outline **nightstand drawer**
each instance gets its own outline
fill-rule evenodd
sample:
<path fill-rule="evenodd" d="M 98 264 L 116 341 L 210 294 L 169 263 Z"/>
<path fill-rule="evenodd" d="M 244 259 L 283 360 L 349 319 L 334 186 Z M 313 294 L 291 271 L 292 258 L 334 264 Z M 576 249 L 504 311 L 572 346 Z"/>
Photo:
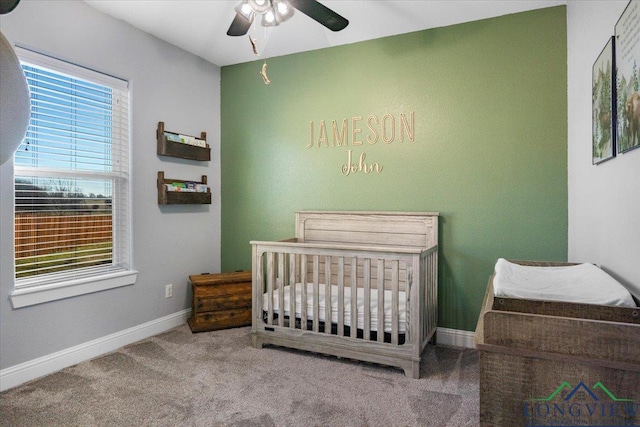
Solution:
<path fill-rule="evenodd" d="M 199 313 L 192 315 L 188 322 L 192 332 L 202 332 L 251 325 L 251 306 L 247 309 L 236 309 L 217 311 Z"/>
<path fill-rule="evenodd" d="M 251 288 L 251 283 L 244 282 L 230 285 L 223 285 L 219 288 L 203 287 L 196 288 L 196 296 L 194 299 L 195 308 L 196 312 L 204 312 L 233 309 L 236 308 L 251 308 L 252 299 Z"/>

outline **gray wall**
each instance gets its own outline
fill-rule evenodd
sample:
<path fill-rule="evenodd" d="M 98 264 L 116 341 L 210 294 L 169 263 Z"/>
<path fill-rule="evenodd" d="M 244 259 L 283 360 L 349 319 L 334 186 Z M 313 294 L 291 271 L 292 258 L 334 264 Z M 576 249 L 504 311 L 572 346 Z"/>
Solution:
<path fill-rule="evenodd" d="M 13 288 L 13 245 L 12 192 L 13 166 L 7 161 L 0 170 L 0 370 L 185 310 L 190 307 L 187 279 L 189 274 L 220 271 L 220 174 L 219 151 L 220 107 L 220 69 L 212 64 L 96 11 L 81 1 L 22 1 L 14 11 L 1 17 L 0 29 L 11 42 L 128 80 L 131 88 L 133 209 L 132 216 L 134 267 L 140 272 L 135 285 L 13 310 L 7 297 Z M 194 135 L 206 130 L 212 150 L 212 162 L 190 162 L 156 156 L 155 131 L 158 121 L 165 121 L 167 129 Z M 169 178 L 195 179 L 207 174 L 213 193 L 213 203 L 209 206 L 172 206 L 160 208 L 157 204 L 156 178 L 158 170 L 164 170 Z M 169 282 L 174 285 L 173 298 L 165 299 L 164 288 Z"/>
<path fill-rule="evenodd" d="M 628 0 L 614 1 L 584 1 L 570 0 L 567 7 L 568 39 L 568 213 L 568 259 L 574 261 L 596 263 L 634 291 L 640 299 L 640 214 L 640 148 L 620 155 L 597 166 L 592 165 L 591 150 L 591 115 L 592 107 L 591 90 L 592 66 L 608 40 L 614 33 L 614 26 L 628 3 Z"/>
<path fill-rule="evenodd" d="M 8 296 L 13 287 L 12 208 L 12 165 L 0 166 L 0 343 L 0 370 L 177 312 L 189 307 L 186 277 L 194 272 L 218 271 L 220 265 L 219 68 L 97 12 L 82 2 L 23 1 L 11 14 L 0 16 L 0 28 L 10 41 L 130 80 L 132 84 L 133 202 L 134 262 L 140 273 L 136 285 L 16 310 L 11 309 Z M 569 0 L 567 10 L 568 36 L 568 84 L 569 260 L 597 262 L 625 283 L 640 287 L 640 216 L 640 148 L 598 166 L 591 166 L 591 66 L 605 43 L 628 0 L 590 2 Z M 156 203 L 155 182 L 157 170 L 164 170 L 175 178 L 208 175 L 213 192 L 213 204 L 205 209 L 183 208 L 159 209 Z M 155 155 L 154 134 L 157 121 L 163 120 L 171 130 L 196 134 L 207 131 L 212 149 L 212 162 L 203 165 L 164 160 Z M 174 283 L 174 298 L 164 299 L 165 283 Z"/>

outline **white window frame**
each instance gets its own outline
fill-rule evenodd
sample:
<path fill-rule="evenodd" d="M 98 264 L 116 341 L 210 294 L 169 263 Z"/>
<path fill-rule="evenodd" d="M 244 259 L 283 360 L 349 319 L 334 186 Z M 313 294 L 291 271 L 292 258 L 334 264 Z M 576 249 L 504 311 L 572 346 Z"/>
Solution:
<path fill-rule="evenodd" d="M 132 268 L 131 198 L 130 163 L 130 155 L 127 155 L 126 188 L 128 189 L 122 201 L 126 204 L 126 209 L 113 209 L 114 228 L 116 221 L 124 221 L 126 257 L 124 266 L 108 271 L 77 277 L 72 274 L 61 274 L 53 280 L 38 281 L 31 278 L 23 279 L 15 279 L 14 289 L 9 296 L 13 307 L 18 308 L 81 295 L 92 293 L 135 284 L 138 272 Z M 121 87 L 129 97 L 128 82 L 88 69 L 25 49 L 16 46 L 16 53 L 21 62 L 27 64 L 45 68 L 55 72 L 111 87 Z M 39 175 L 39 170 L 14 165 L 14 176 L 25 175 Z M 127 149 L 130 153 L 131 146 L 130 130 L 131 114 L 129 109 L 126 126 Z"/>

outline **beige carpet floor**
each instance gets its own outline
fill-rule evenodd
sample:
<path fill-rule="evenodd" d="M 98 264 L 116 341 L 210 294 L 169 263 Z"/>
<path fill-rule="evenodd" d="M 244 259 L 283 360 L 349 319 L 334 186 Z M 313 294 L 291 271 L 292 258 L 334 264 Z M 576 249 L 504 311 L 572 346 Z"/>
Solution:
<path fill-rule="evenodd" d="M 255 349 L 250 346 L 250 327 L 193 334 L 186 325 L 6 391 L 0 394 L 0 426 L 277 426 L 475 426 L 479 424 L 478 405 L 478 353 L 473 350 L 429 345 L 424 353 L 420 379 L 407 378 L 401 370 L 382 366 L 275 347 Z"/>

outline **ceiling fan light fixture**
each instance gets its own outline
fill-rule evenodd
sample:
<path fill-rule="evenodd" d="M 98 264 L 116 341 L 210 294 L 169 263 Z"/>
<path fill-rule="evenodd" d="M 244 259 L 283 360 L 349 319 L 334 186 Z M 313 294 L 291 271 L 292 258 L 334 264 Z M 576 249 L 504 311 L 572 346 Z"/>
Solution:
<path fill-rule="evenodd" d="M 242 0 L 234 9 L 237 13 L 249 21 L 252 21 L 254 16 L 254 12 L 252 7 L 248 0 Z"/>
<path fill-rule="evenodd" d="M 263 14 L 268 11 L 267 10 L 271 8 L 271 1 L 269 0 L 248 0 L 249 3 L 254 12 L 258 14 Z"/>
<path fill-rule="evenodd" d="M 228 36 L 241 36 L 247 34 L 252 25 L 256 14 L 262 15 L 261 25 L 267 27 L 276 26 L 292 17 L 295 9 L 308 16 L 332 31 L 340 31 L 348 25 L 349 21 L 332 10 L 323 5 L 318 0 L 241 0 L 235 9 L 237 13 L 232 22 L 227 32 Z"/>
<path fill-rule="evenodd" d="M 261 25 L 264 27 L 278 26 L 279 24 L 278 19 L 277 21 L 276 13 L 271 9 L 267 11 L 262 15 Z"/>
<path fill-rule="evenodd" d="M 284 22 L 289 19 L 294 15 L 294 8 L 290 5 L 288 1 L 284 0 L 273 0 L 273 8 L 276 14 L 276 19 L 280 22 Z"/>

